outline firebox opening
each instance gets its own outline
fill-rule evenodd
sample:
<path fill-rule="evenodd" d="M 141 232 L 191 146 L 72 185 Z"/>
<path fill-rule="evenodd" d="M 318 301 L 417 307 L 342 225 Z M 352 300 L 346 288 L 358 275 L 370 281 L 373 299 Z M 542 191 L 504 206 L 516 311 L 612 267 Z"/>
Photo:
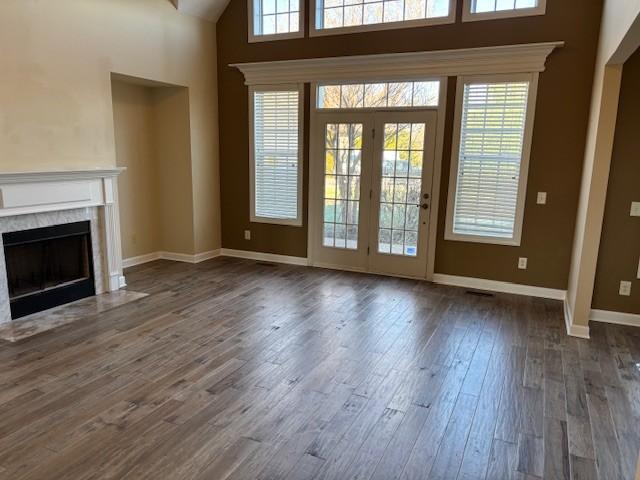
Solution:
<path fill-rule="evenodd" d="M 14 319 L 87 297 L 95 294 L 95 288 L 91 244 L 90 221 L 72 223 L 3 234 L 3 238 L 11 313 Z"/>

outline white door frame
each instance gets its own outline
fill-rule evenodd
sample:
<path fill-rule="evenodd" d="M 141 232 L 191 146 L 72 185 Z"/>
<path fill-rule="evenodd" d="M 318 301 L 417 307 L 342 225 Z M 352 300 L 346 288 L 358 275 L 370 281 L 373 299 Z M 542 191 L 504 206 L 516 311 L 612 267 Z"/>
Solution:
<path fill-rule="evenodd" d="M 310 85 L 309 168 L 308 217 L 308 264 L 312 266 L 318 266 L 348 270 L 362 271 L 363 270 L 345 268 L 341 266 L 319 264 L 315 263 L 315 239 L 318 233 L 318 209 L 313 207 L 313 199 L 318 198 L 324 182 L 319 174 L 318 165 L 323 165 L 324 159 L 318 157 L 320 145 L 324 140 L 316 134 L 319 121 L 319 113 L 317 107 L 317 81 Z M 425 278 L 429 281 L 433 280 L 435 265 L 435 255 L 438 227 L 440 191 L 447 99 L 448 77 L 440 77 L 436 78 L 425 78 L 425 80 L 440 80 L 440 86 L 438 107 L 424 109 L 437 112 L 435 156 L 433 168 L 432 196 L 430 204 L 427 261 Z M 414 110 L 418 109 L 392 109 L 399 111 Z M 355 112 L 359 110 L 343 110 L 347 112 Z M 367 81 L 372 79 L 363 79 Z"/>

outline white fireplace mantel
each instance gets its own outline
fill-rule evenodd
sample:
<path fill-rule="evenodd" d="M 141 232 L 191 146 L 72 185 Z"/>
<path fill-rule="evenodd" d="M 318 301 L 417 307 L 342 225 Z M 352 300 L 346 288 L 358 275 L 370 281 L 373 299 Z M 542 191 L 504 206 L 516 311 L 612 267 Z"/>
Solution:
<path fill-rule="evenodd" d="M 114 291 L 126 286 L 122 268 L 122 256 L 118 200 L 117 177 L 125 168 L 113 168 L 111 169 L 101 169 L 34 172 L 0 173 L 0 218 L 95 207 L 102 209 L 101 221 L 104 234 L 104 257 L 106 270 L 107 290 Z"/>

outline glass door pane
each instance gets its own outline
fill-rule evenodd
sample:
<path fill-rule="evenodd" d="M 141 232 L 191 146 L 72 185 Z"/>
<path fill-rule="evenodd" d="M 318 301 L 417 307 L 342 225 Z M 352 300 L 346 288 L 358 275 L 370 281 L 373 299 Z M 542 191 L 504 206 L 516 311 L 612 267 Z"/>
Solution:
<path fill-rule="evenodd" d="M 359 219 L 362 161 L 363 123 L 327 123 L 325 127 L 324 169 L 323 230 L 322 246 L 331 248 L 357 250 L 359 243 Z"/>
<path fill-rule="evenodd" d="M 422 176 L 424 152 L 425 123 L 385 123 L 381 160 L 380 197 L 377 251 L 382 254 L 416 257 L 418 253 L 419 222 L 422 190 Z"/>
<path fill-rule="evenodd" d="M 369 268 L 371 272 L 418 278 L 425 278 L 427 269 L 429 220 L 429 211 L 435 147 L 435 127 L 437 119 L 437 112 L 389 112 L 376 112 L 372 183 L 373 187 L 372 196 L 373 202 L 371 211 Z"/>

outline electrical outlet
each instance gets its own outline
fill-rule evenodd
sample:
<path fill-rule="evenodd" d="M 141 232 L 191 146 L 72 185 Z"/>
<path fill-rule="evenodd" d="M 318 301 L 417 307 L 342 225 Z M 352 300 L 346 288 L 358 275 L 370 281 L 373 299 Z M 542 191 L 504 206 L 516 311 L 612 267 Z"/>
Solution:
<path fill-rule="evenodd" d="M 640 217 L 640 202 L 632 202 L 630 212 L 630 216 L 635 217 Z"/>
<path fill-rule="evenodd" d="M 244 239 L 246 240 L 250 240 L 251 238 L 251 231 L 249 230 L 245 230 L 244 233 Z"/>
<path fill-rule="evenodd" d="M 547 193 L 545 192 L 538 192 L 537 197 L 537 204 L 543 205 L 546 204 L 547 200 Z"/>
<path fill-rule="evenodd" d="M 624 296 L 630 296 L 631 294 L 631 289 L 632 283 L 629 281 L 621 281 L 620 284 L 619 295 Z"/>
<path fill-rule="evenodd" d="M 518 263 L 518 269 L 525 270 L 527 269 L 528 259 L 525 257 L 520 257 Z"/>

